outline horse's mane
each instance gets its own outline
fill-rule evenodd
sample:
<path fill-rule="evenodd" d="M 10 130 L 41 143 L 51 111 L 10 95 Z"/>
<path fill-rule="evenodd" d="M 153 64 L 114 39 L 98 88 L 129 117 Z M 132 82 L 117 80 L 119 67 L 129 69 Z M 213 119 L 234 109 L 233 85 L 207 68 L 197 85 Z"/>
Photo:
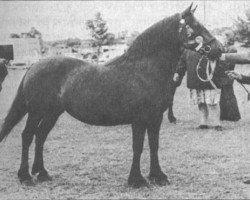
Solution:
<path fill-rule="evenodd" d="M 138 36 L 132 44 L 124 54 L 116 58 L 105 64 L 106 65 L 114 65 L 119 63 L 138 59 L 145 56 L 149 56 L 158 52 L 164 48 L 172 49 L 178 47 L 179 47 L 177 43 L 177 34 L 180 16 L 179 14 L 175 14 L 175 15 L 166 18 L 158 22 L 147 29 L 142 33 Z"/>

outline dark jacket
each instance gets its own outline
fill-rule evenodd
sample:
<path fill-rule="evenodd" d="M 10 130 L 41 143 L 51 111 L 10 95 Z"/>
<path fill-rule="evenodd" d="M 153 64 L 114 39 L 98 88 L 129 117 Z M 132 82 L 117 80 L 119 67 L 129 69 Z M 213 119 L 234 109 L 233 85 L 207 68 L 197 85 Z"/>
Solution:
<path fill-rule="evenodd" d="M 225 71 L 232 70 L 234 70 L 235 66 L 236 65 L 225 61 L 219 61 L 218 64 L 222 71 L 220 80 L 221 82 L 222 87 L 228 85 L 232 85 L 234 80 L 230 79 L 225 73 Z M 235 46 L 231 45 L 229 46 L 225 46 L 223 52 L 224 53 L 237 53 L 237 48 L 236 50 Z"/>
<path fill-rule="evenodd" d="M 197 65 L 201 57 L 201 55 L 200 54 L 190 50 L 184 50 L 184 51 L 181 57 L 177 66 L 176 73 L 180 74 L 180 78 L 181 80 L 187 70 L 187 87 L 191 89 L 198 89 L 196 90 L 203 89 L 214 89 L 210 82 L 204 82 L 199 79 L 196 71 Z M 216 67 L 214 73 L 213 79 L 212 80 L 218 88 L 221 88 L 220 78 L 223 71 L 220 67 Z M 206 73 L 207 59 L 203 58 L 200 64 L 201 68 L 199 70 L 199 74 L 203 79 L 207 79 Z"/>

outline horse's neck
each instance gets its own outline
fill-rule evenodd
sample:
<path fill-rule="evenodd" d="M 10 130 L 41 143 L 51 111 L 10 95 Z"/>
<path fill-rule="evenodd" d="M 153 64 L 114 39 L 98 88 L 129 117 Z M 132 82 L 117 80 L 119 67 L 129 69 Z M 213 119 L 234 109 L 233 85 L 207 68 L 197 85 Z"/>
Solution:
<path fill-rule="evenodd" d="M 164 49 L 168 51 L 168 50 L 172 51 L 174 49 L 179 49 L 180 45 L 178 39 L 179 17 L 178 13 L 177 14 L 173 16 L 165 19 L 157 23 L 145 31 L 140 35 L 137 38 L 132 45 L 128 50 L 126 55 L 128 59 L 138 59 L 144 56 L 150 57 L 152 54 L 156 54 Z"/>
<path fill-rule="evenodd" d="M 110 62 L 105 64 L 108 67 L 113 68 L 122 68 L 119 70 L 124 70 L 125 67 L 128 73 L 133 73 L 135 69 L 140 72 L 144 71 L 152 72 L 151 78 L 158 80 L 165 83 L 169 81 L 172 77 L 173 71 L 177 64 L 181 51 L 181 46 L 178 40 L 178 35 L 179 16 L 176 15 L 161 21 L 154 25 L 139 36 L 138 37 L 127 51 L 126 53 Z"/>

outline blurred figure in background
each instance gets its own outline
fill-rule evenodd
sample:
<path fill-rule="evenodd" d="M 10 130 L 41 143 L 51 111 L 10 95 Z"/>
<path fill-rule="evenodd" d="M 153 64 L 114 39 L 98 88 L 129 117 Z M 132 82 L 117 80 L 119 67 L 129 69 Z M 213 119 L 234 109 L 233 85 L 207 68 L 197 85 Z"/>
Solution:
<path fill-rule="evenodd" d="M 233 121 L 237 121 L 242 118 L 241 117 L 238 106 L 237 101 L 237 100 L 234 93 L 233 86 L 234 80 L 229 78 L 224 72 L 230 70 L 234 70 L 235 66 L 236 65 L 222 60 L 218 61 L 218 67 L 222 68 L 223 72 L 221 75 L 221 87 L 220 108 L 220 119 L 222 120 Z M 223 53 L 237 53 L 237 50 L 234 45 L 234 36 L 235 38 L 234 32 L 229 30 L 224 33 L 224 40 L 223 44 L 224 50 L 223 48 Z"/>

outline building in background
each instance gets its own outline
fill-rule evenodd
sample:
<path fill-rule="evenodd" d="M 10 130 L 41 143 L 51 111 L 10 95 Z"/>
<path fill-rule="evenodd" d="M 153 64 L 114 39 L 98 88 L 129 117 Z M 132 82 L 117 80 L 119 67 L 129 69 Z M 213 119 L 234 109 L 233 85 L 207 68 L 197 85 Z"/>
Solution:
<path fill-rule="evenodd" d="M 0 43 L 0 47 L 8 46 L 12 46 L 13 50 L 13 55 L 12 64 L 23 64 L 28 66 L 33 63 L 37 61 L 42 57 L 41 52 L 41 47 L 40 42 L 38 38 L 8 38 L 4 40 L 1 40 Z M 2 51 L 5 51 L 4 48 L 0 48 L 0 54 L 4 54 L 6 53 Z"/>

